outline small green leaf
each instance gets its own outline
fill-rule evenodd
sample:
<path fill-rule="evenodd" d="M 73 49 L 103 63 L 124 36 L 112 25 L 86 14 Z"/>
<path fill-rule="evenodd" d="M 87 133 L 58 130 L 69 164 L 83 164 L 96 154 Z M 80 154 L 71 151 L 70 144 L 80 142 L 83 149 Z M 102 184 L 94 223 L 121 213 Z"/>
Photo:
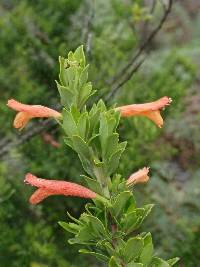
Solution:
<path fill-rule="evenodd" d="M 64 68 L 64 73 L 67 78 L 67 82 L 68 82 L 67 86 L 68 86 L 70 91 L 74 94 L 77 93 L 78 85 L 79 73 L 77 67 L 78 66 L 70 66 L 69 68 L 65 69 Z"/>
<path fill-rule="evenodd" d="M 89 188 L 93 191 L 99 194 L 102 194 L 102 189 L 99 183 L 95 180 L 87 176 L 83 175 L 82 175 L 86 181 L 88 185 Z"/>
<path fill-rule="evenodd" d="M 154 204 L 149 204 L 147 205 L 146 205 L 142 208 L 137 208 L 136 211 L 137 215 L 139 219 L 137 225 L 136 224 L 137 228 L 140 227 L 144 220 L 149 214 L 154 206 Z"/>
<path fill-rule="evenodd" d="M 168 262 L 163 260 L 163 259 L 156 257 L 154 257 L 152 262 L 151 263 L 152 267 L 170 267 L 169 263 Z"/>
<path fill-rule="evenodd" d="M 81 89 L 79 93 L 78 102 L 77 104 L 81 109 L 82 107 L 88 99 L 91 96 L 97 91 L 93 90 L 95 91 L 92 91 L 92 86 L 91 82 L 89 82 L 85 84 Z"/>
<path fill-rule="evenodd" d="M 106 142 L 108 135 L 108 124 L 107 120 L 106 115 L 105 113 L 101 113 L 100 116 L 100 125 L 99 130 L 101 145 L 102 154 L 104 155 L 106 150 Z"/>
<path fill-rule="evenodd" d="M 107 117 L 108 125 L 108 135 L 110 135 L 115 131 L 116 125 L 116 120 L 114 116 L 109 114 L 108 112 L 107 114 L 106 114 L 108 118 Z"/>
<path fill-rule="evenodd" d="M 107 160 L 109 159 L 111 155 L 115 153 L 118 147 L 119 138 L 119 134 L 115 133 L 114 133 L 109 136 L 108 137 L 106 141 L 106 149 L 103 155 L 103 159 L 104 157 L 106 161 Z"/>
<path fill-rule="evenodd" d="M 119 264 L 114 256 L 112 256 L 109 262 L 109 267 L 121 267 L 121 265 Z"/>
<path fill-rule="evenodd" d="M 73 118 L 76 123 L 77 124 L 81 115 L 81 114 L 78 108 L 74 105 L 72 105 L 70 111 L 73 117 Z"/>
<path fill-rule="evenodd" d="M 112 255 L 116 253 L 116 252 L 112 245 L 108 242 L 104 242 L 104 244 L 103 244 L 107 251 L 109 255 Z"/>
<path fill-rule="evenodd" d="M 100 99 L 97 104 L 97 108 L 100 109 L 101 113 L 107 110 L 106 106 L 102 99 Z"/>
<path fill-rule="evenodd" d="M 79 232 L 76 234 L 75 238 L 70 239 L 67 241 L 71 244 L 90 244 L 95 243 L 95 241 L 92 233 L 91 228 L 86 225 L 85 226 L 81 228 Z"/>
<path fill-rule="evenodd" d="M 96 128 L 96 124 L 97 125 L 99 124 L 100 110 L 101 109 L 97 109 L 95 104 L 94 106 L 93 104 L 93 106 L 89 113 L 90 129 L 91 133 L 90 131 L 90 135 L 98 134 L 98 132 L 95 132 Z"/>
<path fill-rule="evenodd" d="M 75 150 L 77 151 L 77 153 L 81 155 L 90 161 L 91 159 L 91 155 L 89 147 L 85 141 L 79 136 L 78 135 L 74 135 L 73 137 L 72 135 L 72 138 Z"/>
<path fill-rule="evenodd" d="M 84 139 L 87 137 L 88 132 L 89 128 L 88 114 L 89 113 L 86 112 L 82 113 L 78 121 L 78 122 L 77 126 L 80 137 Z"/>
<path fill-rule="evenodd" d="M 81 221 L 72 216 L 68 211 L 67 214 L 70 219 L 78 224 L 81 224 Z"/>
<path fill-rule="evenodd" d="M 70 91 L 68 87 L 60 85 L 56 80 L 57 87 L 61 98 L 61 102 L 62 106 L 67 107 L 69 110 L 74 101 L 74 94 Z"/>
<path fill-rule="evenodd" d="M 119 161 L 124 150 L 125 149 L 121 149 L 119 150 L 114 153 L 113 153 L 108 162 L 107 164 L 106 162 L 106 170 L 109 177 L 112 173 L 114 173 L 117 168 L 118 168 L 119 162 Z"/>
<path fill-rule="evenodd" d="M 122 218 L 122 230 L 126 232 L 128 234 L 132 232 L 135 228 L 135 226 L 136 226 L 138 222 L 138 218 L 136 212 L 137 211 L 133 211 L 131 212 L 130 212 L 126 214 L 125 213 L 123 217 Z"/>
<path fill-rule="evenodd" d="M 123 254 L 125 259 L 127 263 L 131 261 L 140 256 L 141 253 L 143 248 L 144 243 L 142 238 L 140 237 L 133 237 L 128 240 L 123 251 Z"/>
<path fill-rule="evenodd" d="M 88 69 L 89 65 L 87 65 L 82 71 L 79 78 L 79 85 L 80 89 L 86 82 L 87 84 L 88 76 Z"/>
<path fill-rule="evenodd" d="M 154 251 L 152 240 L 151 233 L 147 233 L 143 239 L 144 241 L 144 247 L 140 256 L 140 262 L 144 264 L 146 267 L 146 265 L 148 266 L 151 261 L 153 254 L 153 249 Z"/>
<path fill-rule="evenodd" d="M 177 257 L 174 258 L 170 259 L 166 262 L 168 262 L 170 266 L 173 266 L 181 259 Z"/>
<path fill-rule="evenodd" d="M 64 143 L 68 146 L 72 148 L 74 150 L 72 139 L 68 137 L 65 137 L 64 139 Z"/>
<path fill-rule="evenodd" d="M 90 151 L 89 147 L 85 141 L 79 136 L 73 136 L 72 138 L 74 150 L 77 152 L 82 164 L 84 169 L 90 176 L 94 176 L 93 168 L 93 164 L 92 155 Z"/>
<path fill-rule="evenodd" d="M 135 263 L 134 261 L 129 263 L 128 262 L 127 267 L 143 267 L 145 266 L 141 263 Z"/>
<path fill-rule="evenodd" d="M 94 235 L 102 239 L 103 238 L 108 236 L 108 234 L 103 224 L 97 217 L 90 215 L 85 215 L 87 216 L 92 227 L 92 231 Z"/>
<path fill-rule="evenodd" d="M 68 86 L 68 82 L 67 77 L 65 73 L 65 65 L 64 67 L 65 63 L 65 58 L 61 57 L 59 57 L 60 69 L 59 78 L 61 85 L 66 86 Z"/>
<path fill-rule="evenodd" d="M 62 221 L 59 221 L 58 223 L 62 228 L 71 233 L 76 234 L 77 234 L 78 230 L 77 232 L 77 229 L 74 228 L 67 223 Z"/>
<path fill-rule="evenodd" d="M 98 259 L 104 262 L 107 262 L 109 258 L 107 256 L 100 253 L 95 252 L 87 250 L 88 249 L 80 249 L 79 252 L 84 254 L 88 254 L 94 256 Z"/>
<path fill-rule="evenodd" d="M 84 52 L 83 45 L 80 46 L 75 50 L 74 55 L 75 58 L 79 63 L 81 67 L 85 67 L 85 56 Z"/>
<path fill-rule="evenodd" d="M 112 209 L 113 213 L 116 218 L 122 216 L 124 212 L 125 209 L 126 211 L 128 204 L 129 206 L 131 202 L 135 202 L 133 198 L 132 193 L 129 191 L 125 191 L 121 193 L 117 195 L 117 196 L 113 205 Z"/>
<path fill-rule="evenodd" d="M 64 109 L 63 110 L 62 114 L 63 116 L 63 125 L 62 125 L 64 130 L 66 134 L 70 137 L 77 134 L 77 128 L 76 124 L 72 115 L 68 110 Z"/>

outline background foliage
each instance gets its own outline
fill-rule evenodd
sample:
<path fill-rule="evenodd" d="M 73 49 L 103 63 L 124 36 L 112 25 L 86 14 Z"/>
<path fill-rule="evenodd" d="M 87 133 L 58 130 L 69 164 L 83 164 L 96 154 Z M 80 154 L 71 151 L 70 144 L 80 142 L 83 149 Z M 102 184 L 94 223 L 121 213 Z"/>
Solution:
<path fill-rule="evenodd" d="M 172 11 L 163 28 L 145 51 L 147 58 L 141 68 L 119 91 L 115 98 L 110 100 L 110 105 L 114 102 L 126 104 L 137 102 L 144 102 L 167 95 L 173 98 L 173 105 L 163 113 L 166 119 L 164 130 L 159 130 L 145 118 L 126 120 L 120 127 L 121 136 L 128 140 L 128 147 L 121 160 L 120 171 L 127 175 L 146 165 L 151 166 L 151 180 L 147 186 L 141 186 L 135 194 L 141 203 L 155 202 L 157 205 L 144 228 L 152 231 L 158 252 L 164 257 L 180 256 L 181 260 L 180 266 L 198 266 L 200 241 L 199 198 L 199 180 L 200 172 L 198 164 L 200 158 L 199 121 L 199 104 L 200 96 L 198 91 L 199 81 L 198 77 L 199 37 L 200 18 L 197 13 L 200 7 L 197 1 L 174 1 Z M 53 107 L 57 105 L 58 94 L 54 80 L 58 78 L 58 57 L 82 43 L 86 43 L 88 59 L 90 63 L 90 77 L 100 95 L 106 95 L 110 88 L 109 80 L 130 56 L 139 44 L 158 21 L 162 6 L 157 2 L 153 17 L 150 13 L 150 8 L 145 1 L 96 1 L 94 6 L 88 1 L 52 0 L 36 1 L 24 0 L 18 1 L 10 0 L 0 2 L 0 55 L 1 59 L 0 72 L 0 107 L 1 113 L 0 152 L 10 145 L 10 141 L 17 142 L 24 134 L 13 131 L 11 123 L 14 114 L 4 106 L 8 98 L 14 98 L 27 103 L 39 103 Z M 44 133 L 37 135 L 20 145 L 11 147 L 2 155 L 0 165 L 0 261 L 2 267 L 12 266 L 30 267 L 61 266 L 93 266 L 93 259 L 77 255 L 74 249 L 66 243 L 67 237 L 57 224 L 57 220 L 65 220 L 67 211 L 77 217 L 85 204 L 73 198 L 51 198 L 38 207 L 31 207 L 27 201 L 30 191 L 23 183 L 24 172 L 31 171 L 41 177 L 60 178 L 79 182 L 80 166 L 75 154 L 63 144 L 62 135 L 55 126 L 47 127 L 45 133 L 50 133 L 53 138 L 60 143 L 60 147 L 56 148 L 45 142 Z M 37 125 L 33 122 L 29 127 L 34 130 Z"/>

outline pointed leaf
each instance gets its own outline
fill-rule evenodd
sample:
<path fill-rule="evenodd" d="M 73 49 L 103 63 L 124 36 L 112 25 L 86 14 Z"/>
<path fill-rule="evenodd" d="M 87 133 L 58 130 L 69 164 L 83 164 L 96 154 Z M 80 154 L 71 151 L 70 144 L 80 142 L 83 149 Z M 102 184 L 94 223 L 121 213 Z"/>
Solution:
<path fill-rule="evenodd" d="M 136 263 L 133 261 L 129 263 L 128 262 L 127 267 L 143 267 L 145 266 L 141 263 Z"/>
<path fill-rule="evenodd" d="M 88 185 L 89 188 L 93 191 L 101 195 L 102 193 L 102 189 L 99 183 L 95 180 L 87 176 L 83 175 L 82 175 L 86 181 Z"/>
<path fill-rule="evenodd" d="M 121 267 L 121 265 L 119 264 L 114 256 L 112 256 L 109 262 L 109 267 Z"/>
<path fill-rule="evenodd" d="M 84 254 L 88 254 L 94 256 L 98 259 L 104 262 L 107 262 L 109 258 L 107 256 L 100 253 L 95 252 L 87 250 L 88 249 L 80 249 L 79 252 Z"/>
<path fill-rule="evenodd" d="M 76 231 L 78 230 L 72 227 L 67 223 L 62 221 L 59 221 L 58 224 L 67 231 L 74 234 L 77 234 L 78 231 Z"/>
<path fill-rule="evenodd" d="M 146 265 L 148 266 L 152 259 L 153 253 L 153 249 L 154 251 L 152 240 L 151 233 L 147 233 L 143 239 L 144 241 L 144 247 L 140 256 L 140 262 L 144 264 L 146 267 Z"/>
<path fill-rule="evenodd" d="M 170 266 L 174 266 L 179 260 L 179 258 L 177 257 L 170 259 L 166 262 L 168 262 Z"/>
<path fill-rule="evenodd" d="M 154 257 L 152 262 L 151 263 L 153 267 L 170 267 L 169 263 L 168 262 L 163 260 L 163 259 L 156 257 Z"/>
<path fill-rule="evenodd" d="M 74 55 L 75 58 L 79 63 L 81 67 L 85 67 L 85 56 L 84 52 L 83 45 L 80 46 L 75 50 Z"/>
<path fill-rule="evenodd" d="M 116 199 L 113 205 L 113 207 L 112 209 L 115 217 L 118 218 L 116 217 L 121 217 L 123 215 L 124 211 L 125 210 L 126 210 L 128 205 L 130 205 L 130 203 L 135 203 L 135 201 L 133 197 L 131 192 L 129 191 L 125 191 L 117 195 Z"/>
<path fill-rule="evenodd" d="M 56 80 L 57 87 L 61 98 L 61 102 L 62 106 L 67 107 L 69 110 L 74 101 L 74 94 L 70 91 L 68 87 L 60 85 Z"/>
<path fill-rule="evenodd" d="M 140 256 L 141 253 L 143 248 L 144 243 L 142 238 L 140 237 L 133 237 L 128 240 L 123 251 L 124 256 L 127 263 L 131 261 Z"/>
<path fill-rule="evenodd" d="M 70 137 L 77 134 L 77 128 L 76 124 L 72 115 L 68 110 L 64 109 L 63 110 L 62 114 L 63 116 L 63 128 L 66 134 Z"/>
<path fill-rule="evenodd" d="M 89 129 L 88 113 L 87 112 L 83 112 L 85 113 L 82 113 L 78 121 L 78 125 L 77 126 L 80 137 L 84 139 L 87 137 L 88 129 L 89 131 L 88 127 Z"/>

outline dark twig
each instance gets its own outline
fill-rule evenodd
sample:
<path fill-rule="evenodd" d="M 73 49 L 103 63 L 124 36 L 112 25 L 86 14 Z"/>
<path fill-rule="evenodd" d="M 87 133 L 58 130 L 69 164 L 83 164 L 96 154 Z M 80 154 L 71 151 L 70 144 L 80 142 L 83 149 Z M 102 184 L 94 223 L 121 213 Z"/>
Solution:
<path fill-rule="evenodd" d="M 146 48 L 151 42 L 157 34 L 162 27 L 168 16 L 171 10 L 173 0 L 169 0 L 168 6 L 165 8 L 164 13 L 159 23 L 155 28 L 149 35 L 145 41 L 142 44 L 137 51 L 131 58 L 128 63 L 124 65 L 120 71 L 112 78 L 110 83 L 109 84 L 111 85 L 117 81 L 118 79 L 119 81 L 124 74 L 124 73 L 128 71 L 130 67 L 134 64 L 141 55 Z"/>
<path fill-rule="evenodd" d="M 130 81 L 130 79 L 135 72 L 137 72 L 137 71 L 143 63 L 145 61 L 146 57 L 145 57 L 139 61 L 133 68 L 129 68 L 128 71 L 126 71 L 125 75 L 122 76 L 121 80 L 118 81 L 120 82 L 116 82 L 112 87 L 109 93 L 105 98 L 105 101 L 109 101 L 111 98 L 112 97 L 116 94 L 120 87 L 124 85 L 129 79 Z"/>

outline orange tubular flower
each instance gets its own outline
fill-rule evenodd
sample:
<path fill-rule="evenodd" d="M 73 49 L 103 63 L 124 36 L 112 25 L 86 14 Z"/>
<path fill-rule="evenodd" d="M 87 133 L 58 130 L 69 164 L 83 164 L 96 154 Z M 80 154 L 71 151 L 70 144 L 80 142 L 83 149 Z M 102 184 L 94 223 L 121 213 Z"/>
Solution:
<path fill-rule="evenodd" d="M 47 118 L 51 117 L 56 118 L 61 118 L 61 114 L 59 112 L 44 106 L 38 105 L 29 105 L 23 104 L 13 99 L 9 100 L 8 101 L 7 106 L 13 109 L 14 110 L 18 111 L 13 124 L 15 128 L 19 129 L 23 129 L 26 125 L 30 119 L 38 117 L 39 118 Z"/>
<path fill-rule="evenodd" d="M 69 182 L 57 180 L 48 180 L 39 178 L 35 176 L 30 173 L 28 173 L 25 178 L 24 182 L 33 186 L 38 187 L 38 188 L 32 195 L 29 200 L 31 204 L 35 205 L 39 203 L 49 196 L 53 195 L 57 195 L 72 196 L 84 198 L 92 198 L 90 199 L 96 198 L 97 194 L 89 189 L 81 185 Z"/>
<path fill-rule="evenodd" d="M 168 105 L 172 102 L 172 99 L 165 96 L 156 101 L 148 103 L 142 104 L 135 104 L 123 106 L 114 109 L 121 112 L 121 116 L 124 117 L 135 116 L 135 115 L 139 116 L 143 116 L 147 117 L 154 122 L 157 126 L 161 128 L 163 125 L 163 118 L 161 117 L 160 110 L 161 109 Z"/>
<path fill-rule="evenodd" d="M 134 185 L 138 183 L 144 183 L 148 182 L 149 178 L 148 174 L 149 172 L 149 167 L 144 167 L 144 168 L 139 170 L 131 175 L 128 179 L 126 183 L 129 186 Z"/>

